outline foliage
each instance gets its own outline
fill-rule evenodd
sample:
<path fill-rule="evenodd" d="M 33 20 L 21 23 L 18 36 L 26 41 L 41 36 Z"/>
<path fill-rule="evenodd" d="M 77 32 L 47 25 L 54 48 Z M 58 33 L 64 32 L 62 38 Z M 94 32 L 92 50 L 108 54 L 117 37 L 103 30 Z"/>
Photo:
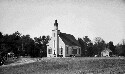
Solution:
<path fill-rule="evenodd" d="M 81 56 L 84 56 L 86 54 L 84 53 L 85 51 L 84 41 L 80 38 L 78 38 L 78 41 L 81 46 Z"/>
<path fill-rule="evenodd" d="M 95 40 L 94 43 L 95 41 L 94 46 L 94 53 L 95 55 L 99 55 L 100 56 L 101 55 L 101 51 L 104 50 L 105 46 L 106 48 L 106 44 L 104 40 L 100 37 L 97 37 L 93 40 Z"/>
<path fill-rule="evenodd" d="M 82 38 L 84 39 L 78 38 L 78 42 L 80 43 L 82 50 L 82 56 L 91 57 L 95 55 L 96 55 L 100 56 L 102 49 L 103 51 L 106 46 L 106 45 L 105 41 L 100 37 L 95 37 L 94 42 L 93 44 L 92 42 L 89 37 L 88 39 L 88 36 L 85 36 L 85 37 Z"/>
<path fill-rule="evenodd" d="M 90 39 L 90 38 L 87 37 L 89 36 L 85 36 L 85 37 L 82 38 L 84 39 L 78 38 L 79 45 L 80 44 L 81 45 L 82 55 L 83 56 L 87 56 L 85 57 L 89 56 L 93 56 L 93 44 Z"/>
<path fill-rule="evenodd" d="M 42 36 L 38 37 L 39 38 L 35 37 L 34 39 L 35 43 L 35 49 L 36 49 L 40 51 L 36 51 L 39 55 L 40 56 L 46 57 L 47 55 L 47 43 L 49 42 L 50 38 L 50 36 L 44 36 L 40 37 Z"/>
<path fill-rule="evenodd" d="M 3 35 L 1 31 L 0 34 L 0 55 L 2 54 L 3 56 L 9 52 L 13 52 L 15 55 L 16 56 L 24 56 L 39 57 L 46 57 L 47 55 L 47 43 L 49 42 L 50 38 L 50 36 L 43 36 L 45 35 L 38 37 L 34 37 L 34 39 L 31 38 L 30 35 L 26 34 L 28 35 L 23 35 L 17 31 L 14 33 L 9 35 L 7 34 Z M 95 55 L 101 56 L 100 55 L 101 51 L 105 49 L 106 47 L 108 48 L 112 51 L 114 55 L 125 56 L 125 44 L 124 46 L 125 41 L 121 41 L 124 43 L 120 44 L 119 44 L 115 46 L 111 40 L 110 42 L 106 44 L 104 40 L 100 37 L 95 37 L 94 42 L 92 42 L 90 38 L 87 36 L 82 37 L 84 38 L 78 38 L 78 41 L 81 46 L 81 53 L 82 51 L 81 55 L 85 57 L 91 57 Z"/>
<path fill-rule="evenodd" d="M 114 47 L 117 47 L 115 49 L 116 55 L 121 56 L 125 56 L 125 45 L 121 44 L 118 44 Z"/>
<path fill-rule="evenodd" d="M 5 56 L 8 52 L 12 52 L 16 55 L 14 56 L 24 56 L 39 57 L 45 57 L 47 52 L 46 51 L 47 47 L 46 45 L 50 39 L 50 37 L 48 36 L 42 36 L 41 38 L 41 36 L 37 38 L 36 36 L 33 40 L 30 36 L 31 35 L 26 34 L 28 35 L 23 35 L 17 31 L 14 33 L 9 35 L 7 34 L 3 35 L 1 31 L 0 34 L 0 53 L 4 53 Z"/>
<path fill-rule="evenodd" d="M 115 47 L 112 41 L 111 40 L 108 44 L 108 48 L 114 53 L 112 54 L 116 54 Z"/>

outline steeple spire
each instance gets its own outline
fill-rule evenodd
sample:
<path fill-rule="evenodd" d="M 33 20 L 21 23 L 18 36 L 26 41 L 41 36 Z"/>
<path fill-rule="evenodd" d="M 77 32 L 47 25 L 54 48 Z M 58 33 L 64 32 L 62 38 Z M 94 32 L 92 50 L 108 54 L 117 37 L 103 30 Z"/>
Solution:
<path fill-rule="evenodd" d="M 57 20 L 55 20 L 54 27 L 55 30 L 58 30 L 58 25 Z"/>

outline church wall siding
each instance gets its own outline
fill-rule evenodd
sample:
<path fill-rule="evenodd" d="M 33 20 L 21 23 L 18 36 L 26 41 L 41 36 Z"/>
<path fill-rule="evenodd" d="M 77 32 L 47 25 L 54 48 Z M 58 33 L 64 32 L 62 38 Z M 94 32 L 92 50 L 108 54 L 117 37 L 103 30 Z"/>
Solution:
<path fill-rule="evenodd" d="M 59 36 L 59 50 L 62 46 L 63 50 L 63 57 L 65 57 L 65 45 L 61 38 Z"/>

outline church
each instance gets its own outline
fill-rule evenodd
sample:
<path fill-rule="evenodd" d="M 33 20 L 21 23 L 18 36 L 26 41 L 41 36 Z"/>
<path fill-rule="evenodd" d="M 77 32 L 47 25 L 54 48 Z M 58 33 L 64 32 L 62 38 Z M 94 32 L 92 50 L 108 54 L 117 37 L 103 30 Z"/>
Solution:
<path fill-rule="evenodd" d="M 79 43 L 75 38 L 73 35 L 60 32 L 60 30 L 58 30 L 58 24 L 56 19 L 54 25 L 54 30 L 52 30 L 52 37 L 48 44 L 47 45 L 47 57 L 73 57 L 71 56 L 76 57 L 82 56 L 81 55 L 81 48 Z"/>

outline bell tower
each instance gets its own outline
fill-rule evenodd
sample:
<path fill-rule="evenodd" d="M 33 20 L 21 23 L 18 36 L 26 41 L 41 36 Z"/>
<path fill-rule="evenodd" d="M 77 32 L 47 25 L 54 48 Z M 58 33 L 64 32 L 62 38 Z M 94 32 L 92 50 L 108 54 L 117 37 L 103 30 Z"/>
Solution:
<path fill-rule="evenodd" d="M 53 50 L 53 53 L 54 57 L 57 57 L 59 50 L 59 38 L 60 30 L 58 30 L 58 24 L 56 19 L 54 25 L 54 30 L 52 30 L 52 35 L 53 47 L 52 46 Z"/>

